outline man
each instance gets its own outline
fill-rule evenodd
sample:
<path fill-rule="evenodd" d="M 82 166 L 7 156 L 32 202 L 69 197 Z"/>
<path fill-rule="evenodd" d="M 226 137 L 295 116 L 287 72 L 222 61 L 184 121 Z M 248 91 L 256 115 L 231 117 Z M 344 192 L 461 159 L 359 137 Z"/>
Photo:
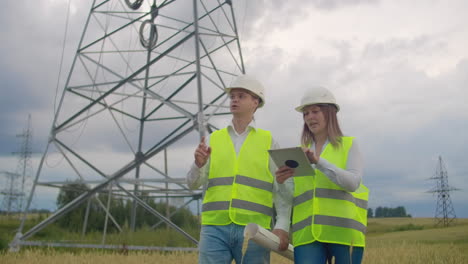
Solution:
<path fill-rule="evenodd" d="M 269 263 L 270 252 L 250 240 L 245 256 L 242 257 L 243 231 L 246 224 L 255 223 L 267 229 L 271 228 L 274 202 L 276 207 L 277 217 L 274 232 L 280 239 L 280 250 L 287 250 L 291 207 L 283 199 L 282 192 L 286 191 L 285 187 L 276 183 L 274 175 L 276 168 L 270 160 L 267 150 L 271 148 L 278 148 L 269 131 L 263 130 L 256 127 L 254 119 L 254 114 L 256 110 L 264 105 L 264 89 L 260 82 L 250 76 L 242 75 L 235 80 L 231 86 L 225 89 L 230 98 L 230 110 L 233 116 L 232 121 L 226 128 L 213 132 L 208 141 L 203 138 L 194 153 L 195 162 L 187 176 L 188 186 L 193 189 L 206 186 L 202 209 L 202 226 L 199 247 L 199 263 L 205 264 L 212 263 L 223 263 L 230 264 L 233 259 L 238 263 Z"/>

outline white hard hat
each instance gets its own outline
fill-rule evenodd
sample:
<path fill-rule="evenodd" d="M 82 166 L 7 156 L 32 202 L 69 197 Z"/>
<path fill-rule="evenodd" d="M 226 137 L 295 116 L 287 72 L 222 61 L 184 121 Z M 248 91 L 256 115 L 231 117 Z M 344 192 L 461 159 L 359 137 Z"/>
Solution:
<path fill-rule="evenodd" d="M 257 80 L 251 76 L 247 75 L 240 75 L 235 79 L 231 85 L 225 88 L 225 93 L 229 93 L 231 89 L 238 88 L 242 88 L 247 90 L 253 93 L 259 97 L 261 99 L 258 108 L 262 107 L 264 105 L 265 101 L 264 92 L 264 88 L 262 84 Z"/>
<path fill-rule="evenodd" d="M 304 95 L 301 101 L 301 102 L 300 106 L 296 107 L 296 111 L 301 112 L 303 111 L 303 108 L 309 105 L 320 104 L 330 104 L 334 105 L 337 109 L 338 112 L 340 108 L 339 106 L 336 102 L 335 98 L 331 92 L 327 89 L 323 87 L 317 86 L 308 90 Z"/>

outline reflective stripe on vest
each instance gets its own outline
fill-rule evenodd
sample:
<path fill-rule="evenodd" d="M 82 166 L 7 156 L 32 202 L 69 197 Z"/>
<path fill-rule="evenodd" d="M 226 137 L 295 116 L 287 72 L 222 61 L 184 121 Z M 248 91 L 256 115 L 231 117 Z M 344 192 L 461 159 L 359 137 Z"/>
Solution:
<path fill-rule="evenodd" d="M 234 178 L 236 179 L 236 183 L 245 185 L 269 191 L 273 191 L 273 183 L 266 182 L 252 178 L 247 177 L 247 176 L 238 175 Z M 209 179 L 207 188 L 214 187 L 212 186 L 226 185 L 230 185 L 233 183 L 234 177 L 219 177 L 221 178 L 217 178 Z"/>
<path fill-rule="evenodd" d="M 332 189 L 316 188 L 315 191 L 316 194 L 315 197 L 320 198 L 327 198 L 332 199 L 345 200 L 354 203 L 356 206 L 367 210 L 368 202 L 365 200 L 353 197 L 349 192 L 341 190 Z M 298 196 L 293 198 L 293 205 L 295 206 L 312 199 L 314 190 L 310 190 Z"/>
<path fill-rule="evenodd" d="M 237 199 L 233 199 L 232 202 L 231 207 L 235 208 L 244 209 L 264 214 L 264 215 L 273 216 L 273 209 L 270 207 L 265 206 L 260 204 L 245 201 Z M 207 212 L 207 211 L 224 210 L 228 210 L 230 205 L 228 201 L 223 201 L 219 202 L 209 202 L 202 205 L 202 211 Z"/>
<path fill-rule="evenodd" d="M 231 185 L 233 181 L 234 178 L 232 177 L 222 177 L 220 178 L 209 179 L 208 181 L 208 185 L 207 188 L 208 188 L 221 185 Z"/>
<path fill-rule="evenodd" d="M 210 168 L 207 187 L 204 197 L 202 208 L 202 224 L 207 225 L 225 225 L 233 222 L 241 225 L 245 225 L 252 222 L 256 223 L 265 228 L 270 228 L 271 221 L 273 213 L 273 183 L 274 179 L 269 170 L 269 158 L 267 150 L 271 147 L 271 134 L 267 131 L 259 129 L 252 129 L 242 145 L 238 155 L 236 155 L 233 144 L 226 127 L 224 129 L 216 131 L 211 135 L 210 144 L 211 149 Z"/>
<path fill-rule="evenodd" d="M 350 228 L 355 229 L 363 233 L 367 232 L 366 231 L 366 226 L 359 222 L 358 221 L 346 218 L 329 216 L 321 215 L 314 215 L 314 224 L 326 225 L 338 227 Z M 291 227 L 292 232 L 295 232 L 304 228 L 312 224 L 312 216 L 311 216 L 295 224 Z"/>
<path fill-rule="evenodd" d="M 365 246 L 365 236 L 367 221 L 367 212 L 368 190 L 362 183 L 356 192 L 347 192 L 327 178 L 328 177 L 318 170 L 316 170 L 316 176 L 294 177 L 295 188 L 293 202 L 293 221 L 292 225 L 293 239 L 294 246 L 304 245 L 317 240 L 324 242 L 358 246 Z M 342 144 L 339 149 L 334 147 L 329 143 L 320 156 L 340 168 L 345 169 L 346 167 L 348 152 L 352 145 L 352 138 L 348 137 L 342 137 Z"/>

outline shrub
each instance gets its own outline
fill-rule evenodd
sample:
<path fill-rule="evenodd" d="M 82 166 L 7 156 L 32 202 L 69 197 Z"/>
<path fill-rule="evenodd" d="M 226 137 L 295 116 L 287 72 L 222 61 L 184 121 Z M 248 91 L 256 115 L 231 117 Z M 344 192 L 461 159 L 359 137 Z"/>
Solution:
<path fill-rule="evenodd" d="M 8 248 L 9 247 L 9 243 L 6 238 L 5 238 L 2 236 L 0 236 L 0 253 L 1 253 L 5 252 Z"/>

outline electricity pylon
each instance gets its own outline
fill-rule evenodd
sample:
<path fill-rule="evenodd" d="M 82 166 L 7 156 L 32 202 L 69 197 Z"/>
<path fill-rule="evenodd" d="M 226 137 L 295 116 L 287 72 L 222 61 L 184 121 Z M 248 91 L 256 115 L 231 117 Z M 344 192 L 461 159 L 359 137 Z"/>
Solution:
<path fill-rule="evenodd" d="M 2 208 L 6 215 L 10 215 L 20 211 L 19 202 L 23 194 L 18 190 L 18 182 L 20 179 L 21 174 L 5 171 L 0 171 L 0 173 L 4 175 L 6 179 L 0 191 L 0 193 L 3 197 L 2 202 Z"/>
<path fill-rule="evenodd" d="M 19 201 L 19 205 L 20 211 L 24 210 L 25 203 L 25 199 L 27 191 L 30 187 L 31 182 L 32 164 L 32 132 L 33 134 L 31 123 L 31 116 L 29 113 L 26 127 L 21 134 L 16 134 L 17 137 L 22 139 L 21 144 L 20 151 L 13 154 L 18 155 L 19 159 L 17 167 L 17 170 L 20 176 L 21 182 L 20 181 L 19 191 L 21 194 Z"/>
<path fill-rule="evenodd" d="M 16 134 L 17 137 L 22 139 L 20 149 L 18 152 L 14 152 L 12 153 L 18 155 L 18 162 L 16 172 L 0 171 L 7 179 L 0 192 L 3 196 L 3 208 L 7 214 L 18 213 L 23 211 L 25 197 L 30 184 L 32 168 L 31 158 L 32 154 L 32 138 L 31 115 L 28 115 L 28 119 L 26 127 L 21 134 Z"/>
<path fill-rule="evenodd" d="M 185 184 L 186 167 L 182 168 L 183 175 L 170 175 L 160 167 L 164 150 L 172 148 L 184 155 L 182 139 L 194 133 L 201 138 L 206 132 L 217 129 L 215 121 L 217 117 L 228 114 L 224 88 L 238 75 L 245 72 L 232 1 L 175 0 L 151 1 L 135 0 L 95 0 L 92 5 L 62 94 L 55 113 L 47 147 L 40 161 L 26 208 L 28 212 L 33 197 L 39 195 L 39 188 L 51 187 L 60 188 L 69 180 L 77 180 L 90 188 L 71 202 L 60 208 L 45 220 L 23 233 L 25 216 L 10 249 L 17 250 L 23 245 L 74 246 L 66 242 L 49 243 L 29 240 L 33 235 L 75 208 L 91 199 L 96 199 L 107 215 L 101 244 L 91 246 L 112 248 L 112 244 L 104 246 L 108 218 L 119 231 L 122 224 L 115 221 L 104 204 L 100 202 L 97 194 L 106 193 L 113 197 L 117 195 L 133 201 L 130 228 L 135 229 L 137 206 L 141 207 L 182 234 L 196 245 L 198 241 L 141 199 L 142 191 L 149 192 L 155 197 L 188 197 L 192 199 L 186 203 L 199 199 L 201 191 L 190 191 Z M 151 249 L 143 246 L 126 246 L 127 249 Z M 165 162 L 179 162 L 176 158 Z"/>
<path fill-rule="evenodd" d="M 448 181 L 448 174 L 441 156 L 439 156 L 438 162 L 435 175 L 431 179 L 436 180 L 436 187 L 429 192 L 437 195 L 437 203 L 435 213 L 436 226 L 441 225 L 445 227 L 450 225 L 456 218 L 455 212 L 450 196 L 450 192 L 460 189 L 454 188 L 449 186 Z"/>

